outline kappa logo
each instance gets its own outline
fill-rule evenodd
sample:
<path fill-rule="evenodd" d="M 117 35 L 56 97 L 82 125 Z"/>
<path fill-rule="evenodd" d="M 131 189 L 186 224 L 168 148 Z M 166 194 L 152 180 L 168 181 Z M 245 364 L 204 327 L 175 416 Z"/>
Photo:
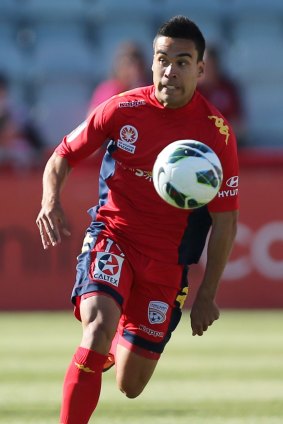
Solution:
<path fill-rule="evenodd" d="M 168 304 L 161 301 L 150 301 L 148 307 L 148 319 L 151 324 L 160 324 L 166 321 L 166 314 L 168 310 L 169 305 Z"/>
<path fill-rule="evenodd" d="M 140 324 L 139 327 L 140 330 L 146 333 L 151 336 L 161 338 L 164 336 L 164 332 L 156 331 L 149 328 L 142 324 Z"/>
<path fill-rule="evenodd" d="M 238 187 L 239 181 L 239 176 L 233 176 L 226 181 L 226 185 L 229 187 L 234 188 Z"/>
<path fill-rule="evenodd" d="M 134 126 L 130 125 L 126 125 L 121 128 L 120 133 L 120 138 L 117 143 L 117 146 L 121 149 L 133 154 L 135 151 L 136 146 L 132 145 L 137 141 L 138 137 L 138 132 L 136 128 Z"/>
<path fill-rule="evenodd" d="M 228 125 L 225 124 L 223 118 L 217 116 L 211 115 L 213 116 L 208 116 L 209 119 L 214 120 L 215 125 L 218 129 L 220 134 L 224 135 L 225 137 L 225 142 L 227 146 L 228 142 L 230 136 L 229 129 Z"/>
<path fill-rule="evenodd" d="M 87 373 L 94 373 L 96 372 L 90 369 L 90 368 L 83 365 L 84 364 L 80 364 L 76 362 L 74 363 L 78 369 Z"/>
<path fill-rule="evenodd" d="M 94 270 L 93 273 L 93 278 L 98 280 L 102 280 L 107 282 L 117 287 L 119 284 L 120 277 L 122 265 L 124 259 L 112 253 L 98 252 L 96 257 Z"/>

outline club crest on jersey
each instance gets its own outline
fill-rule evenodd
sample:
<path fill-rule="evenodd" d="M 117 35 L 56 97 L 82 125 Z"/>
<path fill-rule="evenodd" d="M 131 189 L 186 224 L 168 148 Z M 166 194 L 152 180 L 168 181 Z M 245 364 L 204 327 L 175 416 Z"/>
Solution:
<path fill-rule="evenodd" d="M 161 301 L 150 301 L 148 307 L 148 319 L 151 324 L 160 324 L 166 321 L 166 314 L 169 306 L 168 304 Z"/>
<path fill-rule="evenodd" d="M 117 287 L 119 284 L 120 277 L 122 265 L 124 259 L 114 254 L 110 253 L 101 252 L 97 252 L 93 273 L 93 278 L 97 280 L 102 280 L 111 284 Z"/>
<path fill-rule="evenodd" d="M 126 125 L 121 128 L 120 133 L 120 138 L 118 139 L 117 146 L 121 149 L 126 151 L 132 154 L 135 152 L 136 146 L 133 144 L 137 141 L 138 137 L 138 132 L 136 128 L 130 125 Z"/>

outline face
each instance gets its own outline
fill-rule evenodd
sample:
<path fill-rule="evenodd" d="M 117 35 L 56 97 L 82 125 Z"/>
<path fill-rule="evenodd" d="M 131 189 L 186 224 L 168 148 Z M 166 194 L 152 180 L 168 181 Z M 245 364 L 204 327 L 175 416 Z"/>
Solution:
<path fill-rule="evenodd" d="M 152 68 L 153 74 L 153 80 L 155 88 L 155 95 L 157 99 L 163 106 L 174 109 L 186 105 L 191 99 L 197 86 L 197 82 L 203 72 L 204 66 L 203 61 L 198 61 L 198 54 L 194 42 L 190 40 L 173 38 L 161 36 L 157 38 L 154 48 L 154 55 Z"/>

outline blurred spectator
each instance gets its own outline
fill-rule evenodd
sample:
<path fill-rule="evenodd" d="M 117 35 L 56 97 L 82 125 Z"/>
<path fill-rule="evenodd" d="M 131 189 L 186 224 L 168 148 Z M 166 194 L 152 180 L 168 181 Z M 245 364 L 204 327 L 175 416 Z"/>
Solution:
<path fill-rule="evenodd" d="M 12 117 L 8 112 L 4 112 L 0 114 L 0 169 L 3 170 L 11 169 L 16 170 L 20 170 L 29 168 L 33 166 L 35 157 L 34 151 L 29 142 L 21 131 L 19 127 L 15 121 Z"/>
<path fill-rule="evenodd" d="M 239 85 L 227 75 L 225 73 L 222 68 L 219 53 L 216 47 L 210 46 L 206 48 L 205 57 L 205 70 L 204 74 L 200 79 L 198 85 L 199 91 L 213 104 L 214 104 L 223 115 L 231 124 L 236 134 L 239 146 L 242 147 L 246 142 L 245 115 Z"/>
<path fill-rule="evenodd" d="M 98 84 L 92 95 L 89 108 L 89 113 L 100 103 L 106 100 L 116 94 L 141 86 L 146 85 L 151 82 L 150 78 L 148 74 L 148 69 L 144 54 L 140 46 L 132 41 L 126 41 L 119 46 L 114 59 L 113 66 L 110 78 Z"/>
<path fill-rule="evenodd" d="M 44 145 L 43 141 L 36 127 L 29 117 L 27 111 L 22 107 L 12 101 L 10 94 L 10 86 L 8 78 L 4 74 L 0 73 L 0 168 L 18 169 L 23 168 L 30 168 L 40 164 L 41 155 Z"/>

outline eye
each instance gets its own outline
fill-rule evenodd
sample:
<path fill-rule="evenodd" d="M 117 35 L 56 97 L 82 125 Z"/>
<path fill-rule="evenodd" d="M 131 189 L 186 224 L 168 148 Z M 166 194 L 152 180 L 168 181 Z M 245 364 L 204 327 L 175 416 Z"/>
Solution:
<path fill-rule="evenodd" d="M 184 67 L 189 66 L 189 62 L 185 60 L 181 60 L 177 62 L 177 63 L 179 67 Z"/>
<path fill-rule="evenodd" d="M 160 57 L 159 56 L 158 61 L 161 65 L 166 65 L 166 63 L 169 62 L 165 59 L 167 58 L 161 57 Z"/>

